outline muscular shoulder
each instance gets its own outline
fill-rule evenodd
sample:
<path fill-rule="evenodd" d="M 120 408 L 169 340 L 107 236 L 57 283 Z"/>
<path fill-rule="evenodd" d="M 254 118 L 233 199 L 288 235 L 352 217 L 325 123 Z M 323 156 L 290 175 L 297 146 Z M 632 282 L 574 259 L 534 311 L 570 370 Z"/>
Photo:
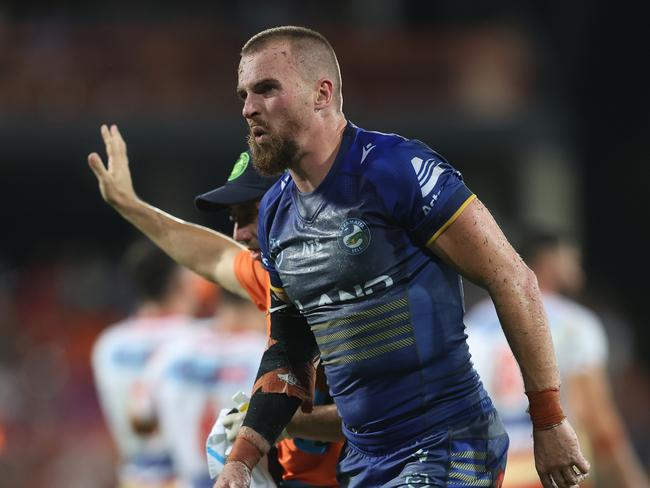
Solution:
<path fill-rule="evenodd" d="M 261 200 L 259 210 L 259 224 L 261 228 L 271 221 L 278 208 L 280 202 L 285 194 L 288 194 L 289 187 L 293 184 L 290 174 L 286 171 L 265 194 Z"/>
<path fill-rule="evenodd" d="M 270 272 L 273 272 L 273 267 L 269 259 L 269 232 L 282 202 L 290 202 L 290 192 L 293 182 L 289 173 L 285 172 L 271 188 L 266 193 L 263 197 L 260 203 L 258 215 L 258 236 L 260 248 L 262 256 L 262 262 L 265 269 Z M 274 274 L 271 278 L 273 282 Z"/>
<path fill-rule="evenodd" d="M 273 207 L 272 206 L 279 200 L 286 190 L 288 186 L 292 181 L 290 175 L 287 171 L 279 177 L 277 181 L 268 189 L 262 198 L 260 205 L 260 209 Z"/>
<path fill-rule="evenodd" d="M 410 164 L 410 160 L 414 157 L 426 155 L 433 153 L 431 149 L 419 141 L 407 139 L 399 135 L 363 130 L 359 129 L 355 146 L 359 152 L 359 157 L 352 160 L 358 162 L 358 171 L 366 177 L 388 178 L 405 176 L 404 169 Z"/>
<path fill-rule="evenodd" d="M 442 155 L 419 140 L 407 139 L 399 135 L 362 131 L 359 135 L 361 154 L 359 165 L 359 171 L 363 177 L 371 181 L 380 189 L 395 188 L 403 195 L 410 193 L 406 190 L 419 188 L 422 196 L 428 196 L 437 184 L 443 180 L 442 176 L 452 175 L 457 178 L 462 179 L 461 175 L 448 163 Z"/>

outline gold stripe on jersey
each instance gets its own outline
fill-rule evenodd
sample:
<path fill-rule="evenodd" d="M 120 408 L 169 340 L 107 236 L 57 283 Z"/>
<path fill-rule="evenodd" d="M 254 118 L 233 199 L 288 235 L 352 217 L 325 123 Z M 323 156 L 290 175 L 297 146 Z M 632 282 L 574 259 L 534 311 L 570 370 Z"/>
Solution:
<path fill-rule="evenodd" d="M 454 213 L 434 234 L 427 242 L 426 245 L 427 247 L 431 245 L 451 224 L 453 224 L 465 209 L 476 197 L 476 195 L 472 194 L 465 201 Z"/>
<path fill-rule="evenodd" d="M 477 479 L 471 475 L 467 475 L 458 473 L 453 473 L 455 474 L 450 474 L 447 486 L 460 487 L 493 487 L 493 482 L 490 478 L 482 479 Z"/>
<path fill-rule="evenodd" d="M 451 452 L 451 458 L 461 458 L 477 460 L 484 460 L 488 457 L 486 452 L 469 451 L 459 451 L 457 452 Z"/>
<path fill-rule="evenodd" d="M 484 465 L 462 462 L 454 461 L 452 460 L 450 464 L 450 468 L 455 469 L 467 471 L 471 471 L 477 473 L 482 473 L 487 471 Z"/>
<path fill-rule="evenodd" d="M 373 358 L 374 357 L 382 355 L 386 353 L 411 346 L 415 344 L 413 337 L 409 337 L 398 341 L 382 345 L 371 349 L 365 350 L 352 354 L 333 359 L 327 359 L 323 360 L 323 364 L 327 365 L 330 364 L 347 364 Z"/>
<path fill-rule="evenodd" d="M 403 297 L 350 315 L 344 318 L 333 320 L 316 325 L 312 327 L 324 364 L 346 364 L 376 357 L 380 355 L 410 346 L 414 344 L 413 334 L 407 298 Z"/>
<path fill-rule="evenodd" d="M 334 327 L 345 325 L 360 321 L 365 318 L 371 318 L 381 314 L 393 311 L 397 309 L 407 307 L 408 302 L 406 298 L 402 298 L 364 311 L 354 313 L 350 316 L 342 319 L 334 320 L 315 325 L 311 327 L 313 332 L 317 332 Z"/>
<path fill-rule="evenodd" d="M 328 355 L 342 352 L 364 346 L 370 346 L 375 343 L 403 334 L 411 332 L 412 328 L 410 324 L 387 330 L 380 333 L 344 342 L 340 344 L 327 348 L 320 347 L 321 355 Z"/>
<path fill-rule="evenodd" d="M 367 332 L 372 332 L 387 325 L 393 325 L 398 321 L 408 320 L 409 316 L 408 312 L 402 313 L 369 323 L 343 329 L 332 333 L 319 336 L 316 337 L 319 346 L 324 346 L 331 342 L 341 339 L 348 338 Z"/>
<path fill-rule="evenodd" d="M 270 289 L 275 293 L 277 294 L 281 294 L 284 293 L 284 289 L 281 287 L 276 287 L 272 285 L 270 285 Z"/>

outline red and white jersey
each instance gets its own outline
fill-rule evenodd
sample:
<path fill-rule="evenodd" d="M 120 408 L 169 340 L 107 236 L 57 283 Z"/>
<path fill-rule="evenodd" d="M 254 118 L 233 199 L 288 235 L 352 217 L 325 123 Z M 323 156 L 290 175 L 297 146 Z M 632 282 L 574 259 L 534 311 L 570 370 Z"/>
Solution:
<path fill-rule="evenodd" d="M 145 437 L 138 435 L 131 427 L 129 415 L 129 406 L 143 377 L 147 364 L 161 345 L 180 335 L 189 325 L 193 319 L 185 316 L 175 315 L 162 317 L 133 317 L 111 326 L 102 332 L 94 344 L 92 352 L 92 366 L 100 404 L 110 431 L 117 446 L 122 463 L 118 476 L 122 484 L 149 486 L 164 486 L 173 476 L 173 472 L 169 447 L 160 435 L 155 434 Z"/>
<path fill-rule="evenodd" d="M 508 466 L 505 486 L 519 487 L 540 486 L 533 464 L 532 426 L 527 412 L 528 400 L 524 393 L 524 385 L 520 371 L 504 335 L 492 301 L 488 298 L 471 308 L 465 315 L 469 346 L 473 364 L 501 417 L 510 437 L 510 446 Z M 544 294 L 543 301 L 548 318 L 562 383 L 567 384 L 566 379 L 595 366 L 602 366 L 606 363 L 608 346 L 603 326 L 595 314 L 584 307 L 560 295 Z M 567 402 L 562 402 L 567 414 L 571 419 L 571 412 L 566 410 Z"/>
<path fill-rule="evenodd" d="M 221 333 L 203 325 L 196 324 L 181 337 L 161 347 L 148 365 L 146 377 L 146 384 L 153 397 L 161 432 L 172 448 L 172 456 L 182 487 L 212 487 L 208 471 L 205 444 L 211 429 L 221 409 L 235 407 L 232 396 L 239 391 L 250 392 L 266 345 L 266 335 L 262 332 Z"/>

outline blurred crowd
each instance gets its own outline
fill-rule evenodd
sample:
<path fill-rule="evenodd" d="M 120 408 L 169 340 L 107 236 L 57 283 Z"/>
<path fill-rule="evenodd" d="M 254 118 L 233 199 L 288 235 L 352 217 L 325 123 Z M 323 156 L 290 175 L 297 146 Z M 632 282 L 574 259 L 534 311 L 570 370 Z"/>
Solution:
<path fill-rule="evenodd" d="M 128 315 L 133 305 L 132 286 L 114 262 L 101 257 L 80 257 L 61 256 L 50 262 L 30 264 L 20 269 L 3 268 L 0 278 L 0 438 L 0 487 L 47 486 L 52 488 L 115 487 L 116 450 L 100 411 L 90 365 L 91 347 L 100 332 L 110 324 Z M 650 420 L 647 414 L 650 409 L 650 380 L 646 369 L 631 353 L 631 331 L 621 315 L 603 301 L 594 304 L 606 328 L 610 341 L 610 375 L 616 401 L 634 446 L 646 468 L 650 466 Z M 213 308 L 203 296 L 204 308 L 197 313 L 204 316 Z"/>

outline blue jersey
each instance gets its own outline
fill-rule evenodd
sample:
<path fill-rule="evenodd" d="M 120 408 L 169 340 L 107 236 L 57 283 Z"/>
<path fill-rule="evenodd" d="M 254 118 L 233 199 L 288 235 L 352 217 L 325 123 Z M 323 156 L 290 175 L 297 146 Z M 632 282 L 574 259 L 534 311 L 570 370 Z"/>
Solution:
<path fill-rule="evenodd" d="M 311 193 L 300 193 L 287 172 L 266 194 L 260 206 L 259 237 L 263 263 L 270 273 L 272 288 L 282 288 L 293 304 L 304 314 L 318 343 L 331 394 L 344 422 L 344 433 L 352 444 L 369 449 L 404 442 L 425 431 L 460 419 L 467 412 L 487 409 L 484 391 L 470 361 L 463 321 L 463 295 L 460 275 L 426 248 L 457 218 L 474 197 L 457 171 L 425 144 L 396 135 L 367 131 L 348 123 L 335 162 L 323 182 Z"/>

